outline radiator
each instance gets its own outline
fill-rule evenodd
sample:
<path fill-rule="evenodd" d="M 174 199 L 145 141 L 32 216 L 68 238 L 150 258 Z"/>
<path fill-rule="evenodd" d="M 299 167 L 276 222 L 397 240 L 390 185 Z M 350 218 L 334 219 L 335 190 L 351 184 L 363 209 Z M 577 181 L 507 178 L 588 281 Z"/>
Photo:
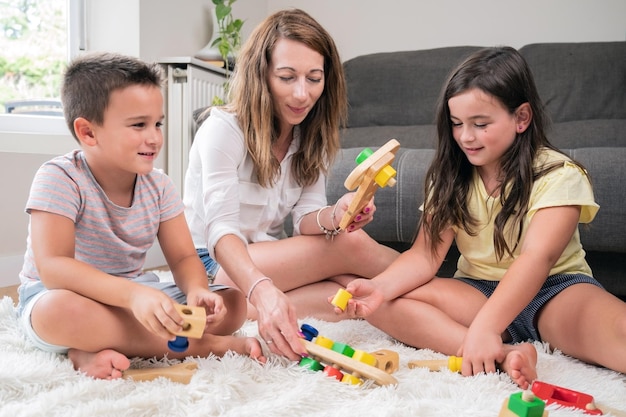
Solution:
<path fill-rule="evenodd" d="M 223 85 L 225 81 L 224 70 L 194 58 L 185 57 L 183 58 L 169 58 L 158 61 L 163 65 L 167 75 L 167 81 L 164 92 L 166 106 L 165 113 L 165 120 L 166 128 L 164 132 L 165 147 L 163 166 L 174 182 L 182 196 L 184 179 L 188 163 L 188 155 L 195 131 L 193 116 L 194 110 L 211 105 L 215 96 L 223 97 Z"/>

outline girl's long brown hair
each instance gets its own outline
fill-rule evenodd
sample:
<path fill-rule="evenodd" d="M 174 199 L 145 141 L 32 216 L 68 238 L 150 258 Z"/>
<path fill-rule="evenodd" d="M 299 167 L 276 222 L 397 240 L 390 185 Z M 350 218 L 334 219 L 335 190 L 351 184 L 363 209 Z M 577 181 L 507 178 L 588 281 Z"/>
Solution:
<path fill-rule="evenodd" d="M 561 152 L 550 143 L 546 135 L 549 119 L 540 98 L 530 68 L 518 51 L 510 47 L 494 47 L 480 50 L 463 61 L 452 73 L 442 92 L 437 107 L 436 118 L 438 141 L 435 157 L 426 174 L 424 213 L 420 221 L 430 241 L 432 252 L 441 241 L 440 234 L 450 226 L 458 226 L 471 235 L 475 234 L 472 229 L 477 223 L 471 215 L 466 204 L 473 175 L 473 167 L 453 138 L 451 118 L 448 103 L 449 99 L 470 89 L 479 89 L 500 101 L 512 115 L 522 103 L 529 103 L 532 111 L 532 121 L 528 128 L 517 136 L 513 144 L 501 158 L 500 175 L 501 184 L 499 188 L 502 208 L 494 220 L 494 246 L 497 258 L 501 260 L 505 253 L 511 256 L 519 242 L 523 231 L 523 221 L 527 212 L 533 184 L 538 178 L 559 167 L 563 163 L 554 164 L 534 169 L 534 161 L 539 151 L 544 147 Z M 504 236 L 505 225 L 510 222 L 510 236 Z M 583 169 L 582 164 L 572 161 Z"/>

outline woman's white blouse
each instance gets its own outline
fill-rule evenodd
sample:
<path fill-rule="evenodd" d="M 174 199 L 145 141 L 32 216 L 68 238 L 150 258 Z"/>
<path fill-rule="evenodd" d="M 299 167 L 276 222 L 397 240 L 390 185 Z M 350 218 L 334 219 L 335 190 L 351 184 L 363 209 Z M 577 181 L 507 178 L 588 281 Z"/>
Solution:
<path fill-rule="evenodd" d="M 189 164 L 185 177 L 183 199 L 185 206 L 185 214 L 196 248 L 208 248 L 211 257 L 215 258 L 214 248 L 221 237 L 230 234 L 238 236 L 246 243 L 280 239 L 286 236 L 283 224 L 289 214 L 293 215 L 294 235 L 300 234 L 299 225 L 303 216 L 326 205 L 325 177 L 322 173 L 314 185 L 302 187 L 297 184 L 291 169 L 291 161 L 299 146 L 300 140 L 298 127 L 294 131 L 294 138 L 281 165 L 280 177 L 271 188 L 265 188 L 258 184 L 252 160 L 246 149 L 243 135 L 235 115 L 213 107 L 210 116 L 197 131 L 189 155 Z"/>

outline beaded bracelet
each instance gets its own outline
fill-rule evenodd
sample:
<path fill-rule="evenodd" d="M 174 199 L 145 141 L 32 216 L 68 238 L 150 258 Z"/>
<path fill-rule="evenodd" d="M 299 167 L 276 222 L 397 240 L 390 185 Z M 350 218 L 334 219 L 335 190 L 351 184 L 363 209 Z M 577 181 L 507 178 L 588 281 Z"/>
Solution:
<path fill-rule="evenodd" d="M 336 235 L 340 233 L 341 229 L 337 228 L 334 227 L 334 219 L 330 220 L 333 224 L 333 229 L 328 229 L 321 224 L 320 219 L 320 215 L 322 211 L 328 208 L 330 208 L 331 207 L 327 205 L 327 206 L 320 208 L 317 214 L 316 218 L 318 226 L 323 233 L 324 233 L 327 240 L 329 239 L 332 241 Z M 334 214 L 334 209 L 333 211 L 333 216 Z"/>
<path fill-rule="evenodd" d="M 268 277 L 263 277 L 261 278 L 260 278 L 253 283 L 248 292 L 246 298 L 249 300 L 253 292 L 257 285 L 264 281 L 269 281 L 273 283 L 273 281 Z"/>

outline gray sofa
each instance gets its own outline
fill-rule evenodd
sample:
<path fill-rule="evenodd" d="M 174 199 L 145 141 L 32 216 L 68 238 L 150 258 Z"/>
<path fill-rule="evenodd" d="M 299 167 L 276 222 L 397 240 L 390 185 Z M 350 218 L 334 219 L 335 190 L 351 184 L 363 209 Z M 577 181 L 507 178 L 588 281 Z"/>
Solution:
<path fill-rule="evenodd" d="M 527 45 L 519 49 L 531 66 L 542 98 L 546 104 L 553 123 L 550 138 L 554 144 L 584 164 L 590 172 L 600 210 L 591 225 L 581 225 L 581 239 L 595 276 L 608 290 L 622 298 L 626 297 L 626 42 L 590 42 L 586 43 L 551 43 Z M 365 229 L 377 240 L 401 250 L 410 247 L 420 215 L 418 208 L 422 201 L 424 174 L 434 154 L 435 128 L 433 124 L 436 101 L 444 82 L 452 68 L 466 56 L 481 47 L 462 46 L 426 50 L 371 54 L 354 58 L 345 62 L 350 107 L 348 127 L 342 132 L 342 150 L 329 175 L 327 189 L 331 203 L 346 191 L 342 183 L 356 165 L 355 158 L 366 146 L 374 149 L 394 137 L 401 145 L 393 165 L 397 172 L 397 183 L 394 188 L 385 187 L 376 193 L 377 212 L 374 221 Z M 453 273 L 458 255 L 454 247 L 443 264 L 441 275 L 448 276 Z"/>

